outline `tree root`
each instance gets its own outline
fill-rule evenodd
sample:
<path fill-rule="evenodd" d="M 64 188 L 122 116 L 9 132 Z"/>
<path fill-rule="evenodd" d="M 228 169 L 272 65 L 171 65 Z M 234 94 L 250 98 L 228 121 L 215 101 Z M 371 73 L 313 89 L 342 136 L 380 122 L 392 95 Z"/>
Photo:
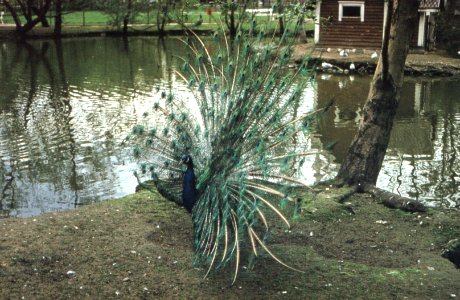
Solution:
<path fill-rule="evenodd" d="M 353 186 L 351 190 L 348 192 L 336 197 L 336 199 L 339 203 L 343 203 L 349 198 L 356 193 L 362 192 L 360 188 L 360 186 L 356 185 L 354 186 Z"/>
<path fill-rule="evenodd" d="M 389 208 L 399 209 L 404 211 L 411 212 L 426 212 L 427 208 L 424 204 L 411 198 L 403 197 L 394 193 L 381 189 L 371 184 L 359 184 L 352 186 L 350 191 L 334 198 L 338 203 L 343 203 L 356 193 L 366 193 L 371 195 L 380 203 Z M 317 184 L 316 187 L 334 187 L 338 188 L 342 187 L 346 184 L 340 180 L 334 179 L 332 180 L 324 181 Z"/>
<path fill-rule="evenodd" d="M 386 191 L 373 185 L 367 184 L 362 186 L 362 190 L 367 193 L 372 195 L 380 202 L 385 206 L 391 208 L 399 209 L 404 211 L 413 212 L 427 212 L 427 207 L 422 203 L 410 198 L 400 196 L 391 192 Z"/>

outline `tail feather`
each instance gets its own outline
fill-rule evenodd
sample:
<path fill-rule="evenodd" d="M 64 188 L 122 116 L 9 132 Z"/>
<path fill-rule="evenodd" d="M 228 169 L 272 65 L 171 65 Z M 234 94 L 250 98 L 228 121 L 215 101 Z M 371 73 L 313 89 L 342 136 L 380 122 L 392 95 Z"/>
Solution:
<path fill-rule="evenodd" d="M 255 30 L 255 21 L 249 35 L 241 34 L 237 40 L 231 41 L 224 32 L 217 34 L 223 44 L 211 47 L 191 30 L 189 42 L 184 42 L 190 49 L 191 57 L 181 57 L 183 64 L 182 71 L 176 70 L 176 74 L 187 84 L 193 96 L 196 114 L 189 113 L 191 105 L 184 100 L 176 99 L 173 95 L 161 98 L 154 108 L 155 125 L 159 130 L 144 130 L 135 132 L 133 139 L 137 141 L 138 157 L 154 177 L 164 180 L 181 182 L 181 155 L 190 154 L 194 159 L 199 197 L 192 214 L 195 233 L 195 263 L 207 266 L 206 276 L 233 261 L 235 269 L 232 281 L 236 280 L 240 265 L 242 247 L 247 245 L 257 257 L 261 248 L 277 262 L 292 269 L 271 252 L 263 238 L 269 229 L 269 216 L 266 211 L 272 211 L 286 226 L 290 226 L 289 220 L 275 203 L 295 202 L 288 192 L 290 187 L 304 184 L 294 176 L 303 161 L 302 157 L 316 153 L 307 151 L 299 141 L 309 124 L 307 120 L 320 110 L 299 114 L 297 110 L 309 77 L 305 63 L 296 72 L 287 69 L 295 36 L 287 32 L 276 42 L 274 35 L 266 42 Z"/>

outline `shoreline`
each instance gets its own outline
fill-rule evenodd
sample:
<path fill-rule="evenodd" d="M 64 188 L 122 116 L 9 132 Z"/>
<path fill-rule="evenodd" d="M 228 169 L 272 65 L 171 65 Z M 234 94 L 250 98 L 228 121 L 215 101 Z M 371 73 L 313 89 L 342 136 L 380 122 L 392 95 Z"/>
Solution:
<path fill-rule="evenodd" d="M 342 57 L 338 49 L 314 49 L 309 43 L 296 46 L 294 53 L 294 59 L 298 64 L 302 59 L 303 55 L 310 54 L 312 58 L 312 63 L 317 65 L 316 70 L 332 73 L 341 74 L 355 73 L 356 74 L 373 74 L 377 65 L 378 57 L 371 58 L 375 51 L 378 55 L 379 51 L 375 50 L 362 50 L 355 53 L 349 52 L 347 57 Z M 454 58 L 450 56 L 444 51 L 440 50 L 431 52 L 424 52 L 415 49 L 410 51 L 407 57 L 405 67 L 405 76 L 412 76 L 416 77 L 420 76 L 429 77 L 445 77 L 460 78 L 460 58 Z M 320 65 L 324 62 L 331 64 L 333 67 L 324 68 Z M 350 66 L 353 62 L 355 69 L 350 71 Z"/>
<path fill-rule="evenodd" d="M 308 43 L 296 45 L 293 55 L 293 60 L 297 63 L 301 62 L 305 55 L 311 55 L 311 65 L 316 66 L 316 70 L 330 73 L 341 74 L 355 73 L 356 74 L 373 74 L 375 70 L 378 59 L 371 57 L 374 52 L 379 52 L 377 49 L 367 50 L 350 51 L 347 57 L 340 56 L 339 49 L 315 49 L 313 44 Z M 405 76 L 446 77 L 460 78 L 460 58 L 453 58 L 441 50 L 430 52 L 426 52 L 416 49 L 410 51 L 406 60 Z M 62 32 L 62 39 L 84 37 L 122 37 L 123 33 L 106 26 L 64 26 Z M 160 36 L 154 25 L 149 26 L 141 25 L 133 25 L 127 36 Z M 53 32 L 52 28 L 43 28 L 39 27 L 32 30 L 26 38 L 31 40 L 42 39 L 53 39 Z M 0 40 L 12 40 L 16 39 L 14 36 L 15 29 L 14 24 L 2 24 L 0 27 Z M 167 29 L 167 36 L 174 36 L 183 35 L 183 29 L 172 29 Z M 200 35 L 208 35 L 212 33 L 213 29 L 193 29 Z M 320 67 L 323 62 L 330 64 L 332 67 L 326 68 Z M 312 40 L 312 32 L 307 32 L 308 40 Z M 355 70 L 349 70 L 352 62 L 355 66 Z"/>

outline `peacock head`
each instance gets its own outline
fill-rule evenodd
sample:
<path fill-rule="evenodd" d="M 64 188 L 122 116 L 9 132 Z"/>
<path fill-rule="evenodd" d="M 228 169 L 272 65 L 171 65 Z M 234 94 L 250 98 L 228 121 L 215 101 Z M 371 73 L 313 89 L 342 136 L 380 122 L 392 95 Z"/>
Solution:
<path fill-rule="evenodd" d="M 185 155 L 182 155 L 181 159 L 184 164 L 190 167 L 193 167 L 193 161 L 191 156 L 187 154 L 183 154 Z"/>

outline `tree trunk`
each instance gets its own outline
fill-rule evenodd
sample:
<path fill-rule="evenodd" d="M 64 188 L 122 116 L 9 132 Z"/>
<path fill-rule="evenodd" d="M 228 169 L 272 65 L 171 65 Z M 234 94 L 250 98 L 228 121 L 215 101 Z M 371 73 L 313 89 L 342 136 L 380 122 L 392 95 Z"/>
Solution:
<path fill-rule="evenodd" d="M 232 1 L 227 0 L 225 8 L 222 12 L 224 16 L 224 20 L 227 27 L 229 31 L 230 38 L 235 38 L 246 16 L 246 9 L 249 3 L 248 0 L 239 1 L 231 0 Z"/>
<path fill-rule="evenodd" d="M 32 15 L 28 14 L 33 11 L 33 7 L 26 7 L 23 2 L 17 0 L 17 3 L 20 7 L 21 11 L 27 22 L 22 26 L 20 18 L 14 7 L 6 0 L 2 1 L 11 14 L 15 22 L 16 26 L 16 30 L 19 35 L 24 35 L 34 27 L 40 22 L 46 21 L 46 14 L 50 7 L 52 0 L 46 0 L 43 5 L 40 9 L 35 8 L 35 12 L 37 16 L 35 19 L 32 19 Z"/>
<path fill-rule="evenodd" d="M 23 15 L 26 20 L 26 23 L 32 21 L 32 17 L 31 4 L 30 0 L 26 2 L 28 3 L 27 4 L 21 1 L 17 1 L 17 3 L 21 10 Z"/>
<path fill-rule="evenodd" d="M 4 0 L 3 2 L 6 8 L 7 8 L 11 15 L 16 25 L 16 30 L 19 31 L 22 26 L 21 21 L 19 17 L 19 16 L 15 10 L 9 2 L 10 1 Z"/>
<path fill-rule="evenodd" d="M 436 49 L 435 41 L 436 41 L 435 35 L 436 29 L 436 21 L 437 15 L 435 14 L 431 14 L 429 17 L 428 31 L 427 38 L 427 49 L 428 51 L 432 51 Z"/>
<path fill-rule="evenodd" d="M 132 5 L 132 0 L 128 0 L 128 4 L 127 11 L 126 15 L 124 16 L 123 23 L 123 35 L 127 35 L 128 31 L 128 26 L 131 15 Z"/>
<path fill-rule="evenodd" d="M 235 11 L 232 6 L 232 8 L 230 12 L 230 18 L 229 31 L 230 37 L 234 38 L 236 36 L 236 32 Z"/>
<path fill-rule="evenodd" d="M 282 1 L 278 0 L 277 3 L 277 7 L 278 19 L 279 33 L 281 37 L 284 34 L 285 28 L 283 15 L 284 11 L 284 7 L 283 6 Z"/>
<path fill-rule="evenodd" d="M 54 36 L 55 38 L 59 38 L 61 37 L 62 29 L 62 0 L 55 0 L 55 19 L 54 32 Z"/>
<path fill-rule="evenodd" d="M 31 8 L 34 13 L 35 14 L 36 14 L 40 21 L 42 25 L 42 27 L 50 27 L 50 25 L 47 19 L 46 20 L 46 13 L 48 10 L 45 13 L 45 14 L 41 14 L 41 10 L 38 8 L 34 6 Z"/>
<path fill-rule="evenodd" d="M 167 3 L 162 3 L 160 2 L 159 4 L 160 6 L 158 10 L 157 11 L 157 27 L 160 38 L 166 35 L 165 27 L 167 23 L 168 14 L 169 12 L 169 8 Z"/>
<path fill-rule="evenodd" d="M 359 184 L 375 184 L 380 171 L 388 144 L 393 123 L 400 96 L 400 90 L 402 85 L 404 66 L 408 51 L 410 39 L 415 29 L 418 4 L 418 0 L 390 0 L 383 44 L 382 50 L 370 89 L 367 102 L 364 108 L 364 115 L 357 132 L 338 173 L 336 178 L 350 185 Z"/>
<path fill-rule="evenodd" d="M 21 29 L 20 27 L 19 33 L 22 35 L 24 35 L 33 28 L 39 23 L 43 21 L 44 18 L 46 18 L 46 13 L 47 13 L 49 9 L 51 4 L 51 0 L 46 0 L 46 2 L 44 4 L 37 13 L 37 17 L 31 21 L 26 23 Z"/>
<path fill-rule="evenodd" d="M 302 15 L 298 22 L 299 38 L 299 42 L 302 43 L 306 43 L 308 42 L 305 27 L 305 17 L 306 16 Z M 305 8 L 304 6 L 303 13 L 305 13 Z"/>

